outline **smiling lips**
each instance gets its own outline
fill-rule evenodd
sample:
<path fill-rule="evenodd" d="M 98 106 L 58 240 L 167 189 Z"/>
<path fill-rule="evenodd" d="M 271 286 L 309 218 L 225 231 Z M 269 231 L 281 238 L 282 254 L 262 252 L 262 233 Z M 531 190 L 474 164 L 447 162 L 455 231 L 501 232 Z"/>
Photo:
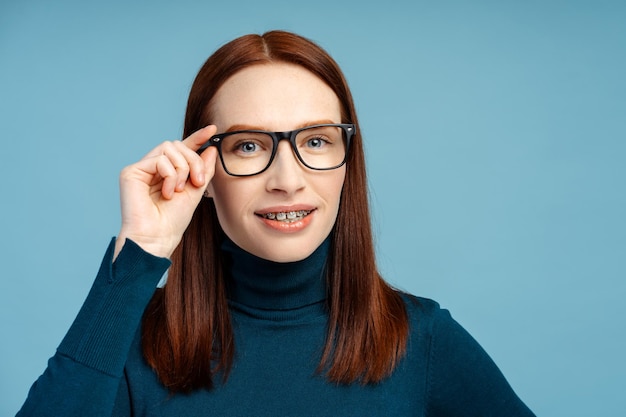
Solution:
<path fill-rule="evenodd" d="M 300 210 L 270 211 L 261 213 L 256 213 L 265 224 L 273 229 L 281 232 L 292 233 L 302 230 L 309 224 L 313 216 L 310 215 L 315 209 L 302 209 Z"/>
<path fill-rule="evenodd" d="M 280 221 L 289 223 L 301 220 L 311 212 L 311 210 L 297 210 L 299 211 L 277 212 L 270 212 L 263 215 L 266 219 Z"/>

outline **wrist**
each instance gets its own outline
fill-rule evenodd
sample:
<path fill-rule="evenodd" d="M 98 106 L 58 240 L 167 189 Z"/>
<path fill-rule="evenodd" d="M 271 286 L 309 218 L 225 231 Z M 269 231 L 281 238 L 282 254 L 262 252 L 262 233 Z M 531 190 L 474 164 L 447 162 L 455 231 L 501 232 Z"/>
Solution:
<path fill-rule="evenodd" d="M 113 257 L 114 261 L 122 249 L 127 239 L 132 241 L 143 250 L 148 253 L 157 257 L 167 258 L 169 259 L 177 245 L 171 242 L 166 242 L 162 239 L 157 239 L 146 237 L 127 234 L 121 231 L 116 239 Z"/>

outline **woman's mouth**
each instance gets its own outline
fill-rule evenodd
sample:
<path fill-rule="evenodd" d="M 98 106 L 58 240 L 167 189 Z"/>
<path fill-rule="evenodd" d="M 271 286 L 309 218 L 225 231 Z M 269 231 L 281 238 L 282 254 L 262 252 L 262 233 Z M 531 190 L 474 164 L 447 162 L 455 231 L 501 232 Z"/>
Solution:
<path fill-rule="evenodd" d="M 301 220 L 310 214 L 313 210 L 296 210 L 298 211 L 271 212 L 260 214 L 260 216 L 266 219 L 278 221 L 288 223 L 296 222 Z"/>

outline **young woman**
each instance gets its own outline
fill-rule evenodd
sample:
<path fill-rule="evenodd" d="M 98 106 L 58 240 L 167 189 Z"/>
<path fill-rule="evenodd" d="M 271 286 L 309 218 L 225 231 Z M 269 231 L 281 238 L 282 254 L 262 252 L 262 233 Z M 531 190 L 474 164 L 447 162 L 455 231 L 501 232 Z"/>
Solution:
<path fill-rule="evenodd" d="M 223 46 L 206 61 L 192 86 L 185 121 L 185 140 L 161 144 L 121 173 L 122 226 L 116 240 L 112 241 L 87 300 L 44 374 L 37 380 L 18 416 L 210 416 L 215 415 L 358 416 L 532 416 L 531 411 L 519 400 L 494 363 L 466 331 L 433 301 L 400 293 L 385 283 L 377 272 L 370 225 L 363 147 L 351 94 L 339 67 L 321 47 L 295 34 L 277 31 L 242 37 Z M 167 269 L 167 283 L 155 292 L 155 287 Z"/>

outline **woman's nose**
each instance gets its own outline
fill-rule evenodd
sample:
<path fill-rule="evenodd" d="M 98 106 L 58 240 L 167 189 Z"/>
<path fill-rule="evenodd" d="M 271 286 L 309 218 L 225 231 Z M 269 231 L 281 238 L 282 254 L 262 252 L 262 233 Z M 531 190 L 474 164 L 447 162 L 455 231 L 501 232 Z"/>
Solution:
<path fill-rule="evenodd" d="M 288 141 L 283 140 L 279 142 L 276 154 L 272 163 L 266 172 L 267 176 L 267 183 L 266 187 L 268 191 L 280 191 L 288 194 L 292 194 L 299 190 L 304 188 L 306 184 L 305 179 L 305 172 L 306 168 L 301 164 Z"/>

